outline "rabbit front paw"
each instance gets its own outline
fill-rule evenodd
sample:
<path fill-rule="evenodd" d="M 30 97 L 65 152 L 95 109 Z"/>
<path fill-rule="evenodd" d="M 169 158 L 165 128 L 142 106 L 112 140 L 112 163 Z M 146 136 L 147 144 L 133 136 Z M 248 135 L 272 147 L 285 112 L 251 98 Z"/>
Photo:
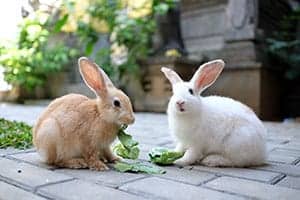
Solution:
<path fill-rule="evenodd" d="M 109 161 L 112 163 L 116 163 L 116 162 L 124 160 L 120 157 L 118 156 L 114 156 L 112 157 L 111 157 Z"/>
<path fill-rule="evenodd" d="M 194 163 L 194 160 L 192 160 L 184 157 L 180 159 L 179 159 L 174 162 L 175 165 L 181 166 L 185 166 L 190 165 Z"/>
<path fill-rule="evenodd" d="M 90 166 L 89 164 L 89 168 L 92 170 L 100 171 L 104 171 L 110 169 L 101 161 L 100 160 L 93 162 Z"/>
<path fill-rule="evenodd" d="M 185 150 L 185 149 L 181 143 L 179 143 L 176 145 L 176 149 L 175 147 L 174 151 L 179 152 L 184 152 Z"/>
<path fill-rule="evenodd" d="M 190 165 L 195 163 L 199 158 L 199 157 L 203 157 L 199 155 L 195 149 L 187 149 L 183 157 L 179 159 L 174 162 L 175 165 L 184 166 Z"/>

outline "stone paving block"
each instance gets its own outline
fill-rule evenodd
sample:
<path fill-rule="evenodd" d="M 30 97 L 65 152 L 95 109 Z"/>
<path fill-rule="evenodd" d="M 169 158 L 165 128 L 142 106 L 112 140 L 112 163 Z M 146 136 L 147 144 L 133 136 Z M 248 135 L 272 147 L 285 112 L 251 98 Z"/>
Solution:
<path fill-rule="evenodd" d="M 300 142 L 290 141 L 292 142 L 290 142 L 286 144 L 282 145 L 282 148 L 289 149 L 293 149 L 300 150 Z"/>
<path fill-rule="evenodd" d="M 214 174 L 206 172 L 202 172 L 195 170 L 191 170 L 182 168 L 174 167 L 164 167 L 164 171 L 165 169 L 167 172 L 167 173 L 159 175 L 155 175 L 164 178 L 182 182 L 195 185 L 198 185 L 202 183 L 212 179 L 216 177 Z"/>
<path fill-rule="evenodd" d="M 277 148 L 284 146 L 281 144 L 267 143 L 267 152 L 270 152 Z"/>
<path fill-rule="evenodd" d="M 297 158 L 299 158 L 300 156 L 300 150 L 287 149 L 277 148 L 275 149 L 270 153 L 278 154 L 277 155 L 289 156 L 293 156 Z"/>
<path fill-rule="evenodd" d="M 138 145 L 140 146 L 139 147 L 141 151 L 149 152 L 151 149 L 155 147 L 155 145 L 148 144 L 142 143 Z"/>
<path fill-rule="evenodd" d="M 150 152 L 147 151 L 140 151 L 139 158 L 140 159 L 146 161 L 150 160 L 149 159 L 148 153 Z"/>
<path fill-rule="evenodd" d="M 267 161 L 272 162 L 284 163 L 288 164 L 292 164 L 296 162 L 298 158 L 298 156 L 277 154 L 273 152 L 270 152 L 268 156 Z"/>
<path fill-rule="evenodd" d="M 223 175 L 227 175 L 237 177 L 245 178 L 259 181 L 268 182 L 269 182 L 280 175 L 279 173 L 271 172 L 267 171 L 257 170 L 249 168 L 219 168 L 200 166 L 194 166 L 193 168 L 197 170 L 203 171 L 220 174 Z"/>
<path fill-rule="evenodd" d="M 299 161 L 300 155 L 300 150 L 291 149 L 287 149 L 277 148 L 270 152 L 269 153 L 268 161 L 270 161 L 282 163 L 294 164 L 298 159 Z"/>
<path fill-rule="evenodd" d="M 14 153 L 16 153 L 22 151 L 17 149 L 11 148 L 7 148 L 5 149 L 0 149 L 0 156 L 2 156 Z"/>
<path fill-rule="evenodd" d="M 143 136 L 137 136 L 133 138 L 141 143 L 150 145 L 155 146 L 160 146 L 168 143 L 172 143 L 172 141 L 171 137 L 167 136 L 156 137 L 152 138 L 147 138 Z"/>
<path fill-rule="evenodd" d="M 54 169 L 57 167 L 49 165 L 48 165 L 42 161 L 40 155 L 36 152 L 30 152 L 26 153 L 22 153 L 8 156 L 10 157 L 27 162 L 40 167 L 50 169 Z"/>
<path fill-rule="evenodd" d="M 300 177 L 294 177 L 288 176 L 286 177 L 280 181 L 277 185 L 288 187 L 288 188 L 292 188 L 300 190 Z"/>
<path fill-rule="evenodd" d="M 168 143 L 161 146 L 171 149 L 175 149 L 176 146 L 174 142 L 170 142 L 172 143 Z"/>
<path fill-rule="evenodd" d="M 224 191 L 239 194 L 247 196 L 254 198 L 263 199 L 268 199 L 272 200 L 277 199 L 298 199 L 300 194 L 300 190 L 291 189 L 289 188 L 281 187 L 274 185 L 269 185 L 264 183 L 256 182 L 248 180 L 229 177 L 221 177 L 205 184 L 207 187 L 222 191 Z"/>
<path fill-rule="evenodd" d="M 44 108 L 45 107 L 36 106 L 32 106 L 19 104 L 1 103 L 0 106 L 2 112 L 0 113 L 0 117 L 10 120 L 22 121 L 31 125 L 33 125 L 37 118 L 39 114 L 40 113 L 41 113 Z"/>
<path fill-rule="evenodd" d="M 276 163 L 272 163 L 265 166 L 252 168 L 254 169 L 265 170 L 275 172 L 286 174 L 292 176 L 299 176 L 300 178 L 300 167 L 298 167 L 294 165 L 280 164 Z"/>
<path fill-rule="evenodd" d="M 41 185 L 57 182 L 71 179 L 71 177 L 41 168 L 25 163 L 15 161 L 4 158 L 0 158 L 0 176 L 8 180 L 8 181 L 12 181 L 16 183 L 16 184 L 20 184 L 30 189 L 34 188 Z"/>
<path fill-rule="evenodd" d="M 58 184 L 51 185 L 39 188 L 38 190 L 38 194 L 41 194 L 54 199 L 75 200 L 88 200 L 101 199 L 124 200 L 132 200 L 145 199 L 141 197 L 140 197 L 115 189 L 87 182 L 80 180 L 72 180 L 74 181 L 70 181 Z"/>
<path fill-rule="evenodd" d="M 285 144 L 291 141 L 291 138 L 286 136 L 280 136 L 274 137 L 274 136 L 272 137 L 267 137 L 267 141 L 268 143 L 279 144 Z"/>
<path fill-rule="evenodd" d="M 84 169 L 80 170 L 64 169 L 57 169 L 59 170 L 55 170 L 55 172 L 61 173 L 74 177 L 87 181 L 89 181 L 106 185 L 114 187 L 121 185 L 129 181 L 133 181 L 133 180 L 141 178 L 146 176 L 143 174 L 126 173 L 122 173 L 112 170 L 98 172 L 100 171 L 95 171 Z"/>
<path fill-rule="evenodd" d="M 228 199 L 232 200 L 241 199 L 240 197 L 231 195 L 216 191 L 211 190 L 204 188 L 173 181 L 169 180 L 162 179 L 157 177 L 152 177 L 143 179 L 133 182 L 126 184 L 119 189 L 148 197 L 152 197 L 152 199 L 162 198 L 165 199 L 180 200 L 185 199 L 183 200 L 206 199 L 211 199 L 216 200 L 221 199 L 223 200 Z"/>
<path fill-rule="evenodd" d="M 0 199 L 5 200 L 44 200 L 45 198 L 38 196 L 27 191 L 21 189 L 15 186 L 0 181 Z"/>

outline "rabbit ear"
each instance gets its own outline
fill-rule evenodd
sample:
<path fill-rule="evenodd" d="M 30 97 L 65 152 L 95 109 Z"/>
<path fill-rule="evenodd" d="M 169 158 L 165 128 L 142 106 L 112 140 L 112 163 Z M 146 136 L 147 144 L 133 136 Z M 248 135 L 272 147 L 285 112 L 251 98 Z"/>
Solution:
<path fill-rule="evenodd" d="M 172 85 L 179 82 L 183 82 L 179 75 L 174 71 L 168 68 L 164 67 L 162 67 L 161 70 L 171 83 Z"/>
<path fill-rule="evenodd" d="M 220 60 L 217 60 L 211 61 L 200 66 L 198 70 L 195 73 L 190 82 L 194 85 L 194 88 L 197 93 L 199 93 L 201 92 L 208 87 L 213 84 L 223 69 L 225 64 L 224 61 L 219 59 Z"/>
<path fill-rule="evenodd" d="M 105 83 L 107 87 L 115 87 L 113 83 L 103 69 L 99 67 L 96 63 L 92 63 L 96 66 L 97 66 L 101 73 L 104 79 Z"/>
<path fill-rule="evenodd" d="M 105 75 L 102 69 L 101 69 L 94 63 L 87 58 L 85 57 L 80 57 L 78 61 L 79 66 L 79 70 L 82 77 L 88 87 L 98 96 L 105 96 L 107 93 L 107 86 L 105 78 L 105 76 L 108 78 L 106 74 Z"/>

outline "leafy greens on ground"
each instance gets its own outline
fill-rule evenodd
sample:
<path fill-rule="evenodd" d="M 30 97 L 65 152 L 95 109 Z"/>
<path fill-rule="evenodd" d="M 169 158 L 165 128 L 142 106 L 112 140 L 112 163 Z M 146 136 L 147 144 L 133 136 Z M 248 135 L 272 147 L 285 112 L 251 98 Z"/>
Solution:
<path fill-rule="evenodd" d="M 0 118 L 0 148 L 15 147 L 13 148 L 22 149 L 26 149 L 31 147 L 32 145 L 32 132 L 31 134 L 32 127 L 23 122 L 19 122 L 7 120 L 3 118 Z"/>
<path fill-rule="evenodd" d="M 149 153 L 150 160 L 153 164 L 154 163 L 161 165 L 169 165 L 173 164 L 174 161 L 182 157 L 185 154 L 182 152 L 177 152 L 170 150 L 166 148 L 160 147 L 155 147 L 157 148 L 153 148 Z"/>
<path fill-rule="evenodd" d="M 166 171 L 156 166 L 142 163 L 140 162 L 135 162 L 131 163 L 125 162 L 117 162 L 114 166 L 115 169 L 120 172 L 132 172 L 136 173 L 140 172 L 150 174 L 162 174 L 166 173 Z"/>

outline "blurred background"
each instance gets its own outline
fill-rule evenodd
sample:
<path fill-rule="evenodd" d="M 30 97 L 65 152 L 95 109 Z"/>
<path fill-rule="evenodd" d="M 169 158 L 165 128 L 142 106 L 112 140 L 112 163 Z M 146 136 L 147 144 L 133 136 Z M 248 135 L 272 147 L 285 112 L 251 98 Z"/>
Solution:
<path fill-rule="evenodd" d="M 300 0 L 126 0 L 12 0 L 3 2 L 0 8 L 0 101 L 12 102 L 26 104 L 34 100 L 51 99 L 72 92 L 81 93 L 92 97 L 94 96 L 84 84 L 78 72 L 77 59 L 81 56 L 90 57 L 106 71 L 116 85 L 127 93 L 132 100 L 135 111 L 165 112 L 168 100 L 171 95 L 171 87 L 160 71 L 160 66 L 167 66 L 177 71 L 185 80 L 189 80 L 199 65 L 212 59 L 221 58 L 226 62 L 226 68 L 216 83 L 203 94 L 204 96 L 215 94 L 234 98 L 248 105 L 264 120 L 280 120 L 300 117 Z"/>

